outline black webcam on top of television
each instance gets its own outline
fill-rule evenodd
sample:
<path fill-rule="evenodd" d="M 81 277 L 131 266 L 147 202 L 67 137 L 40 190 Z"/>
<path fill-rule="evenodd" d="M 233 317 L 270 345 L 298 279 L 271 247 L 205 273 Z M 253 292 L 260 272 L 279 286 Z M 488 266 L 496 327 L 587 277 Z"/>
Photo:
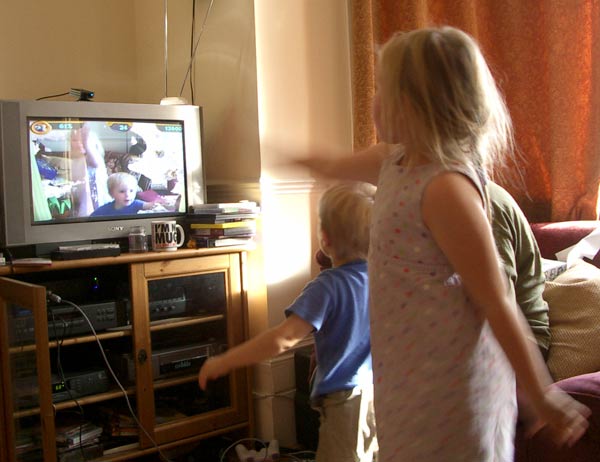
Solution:
<path fill-rule="evenodd" d="M 78 98 L 78 101 L 90 101 L 92 100 L 94 96 L 94 92 L 89 90 L 83 89 L 71 88 L 69 92 L 70 95 Z"/>

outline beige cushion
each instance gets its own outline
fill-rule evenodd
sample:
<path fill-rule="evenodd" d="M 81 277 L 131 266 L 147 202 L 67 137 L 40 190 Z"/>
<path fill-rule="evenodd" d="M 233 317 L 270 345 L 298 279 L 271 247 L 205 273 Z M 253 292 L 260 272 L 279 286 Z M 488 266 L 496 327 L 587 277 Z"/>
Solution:
<path fill-rule="evenodd" d="M 581 260 L 547 284 L 543 295 L 550 307 L 549 312 L 551 336 L 551 343 L 547 363 L 550 372 L 555 381 L 581 374 L 600 371 L 600 269 Z"/>

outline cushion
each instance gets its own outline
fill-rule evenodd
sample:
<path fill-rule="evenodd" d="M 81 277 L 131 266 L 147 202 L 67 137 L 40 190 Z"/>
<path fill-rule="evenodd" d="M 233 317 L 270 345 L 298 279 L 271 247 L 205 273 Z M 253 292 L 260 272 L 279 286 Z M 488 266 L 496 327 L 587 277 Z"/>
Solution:
<path fill-rule="evenodd" d="M 551 343 L 547 363 L 550 372 L 555 381 L 582 374 L 600 371 L 600 269 L 579 259 L 574 265 L 558 276 L 553 281 L 547 282 L 543 295 L 550 307 L 549 312 L 551 336 Z"/>
<path fill-rule="evenodd" d="M 600 225 L 600 222 L 595 220 L 582 220 L 578 221 L 557 222 L 547 223 L 534 223 L 530 225 L 535 237 L 543 258 L 556 259 L 556 253 L 576 244 L 582 239 L 588 235 Z"/>

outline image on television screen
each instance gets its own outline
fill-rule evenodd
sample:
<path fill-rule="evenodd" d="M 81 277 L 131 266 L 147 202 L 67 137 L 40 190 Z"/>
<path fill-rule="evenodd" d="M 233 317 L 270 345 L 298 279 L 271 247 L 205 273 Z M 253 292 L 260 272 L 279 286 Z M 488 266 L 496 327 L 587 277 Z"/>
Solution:
<path fill-rule="evenodd" d="M 134 217 L 140 214 L 165 214 L 185 211 L 185 162 L 183 122 L 107 120 L 30 118 L 29 123 L 29 150 L 31 161 L 31 178 L 33 223 L 100 220 L 118 217 Z"/>

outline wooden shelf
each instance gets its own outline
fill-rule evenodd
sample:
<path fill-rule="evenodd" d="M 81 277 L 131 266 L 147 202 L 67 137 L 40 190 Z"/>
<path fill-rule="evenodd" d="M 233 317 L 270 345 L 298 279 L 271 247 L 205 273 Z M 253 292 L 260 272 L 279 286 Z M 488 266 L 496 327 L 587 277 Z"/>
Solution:
<path fill-rule="evenodd" d="M 213 316 L 195 317 L 188 317 L 184 319 L 178 319 L 174 318 L 157 321 L 150 322 L 150 330 L 153 332 L 162 330 L 188 326 L 192 325 L 208 323 L 217 321 L 221 321 L 225 319 L 225 315 L 211 315 Z"/>
<path fill-rule="evenodd" d="M 174 328 L 219 321 L 224 320 L 224 315 L 211 315 L 211 316 L 177 318 L 166 319 L 150 322 L 150 331 L 157 331 Z M 111 329 L 111 331 L 98 333 L 98 340 L 102 340 L 128 336 L 131 336 L 131 325 Z M 87 335 L 63 339 L 60 342 L 61 347 L 80 344 L 88 343 L 96 341 L 96 337 L 92 335 Z M 26 345 L 10 347 L 9 352 L 13 354 L 35 351 L 35 344 L 28 344 Z M 57 348 L 59 341 L 54 340 L 49 342 L 49 348 Z"/>
<path fill-rule="evenodd" d="M 12 266 L 10 265 L 0 266 L 0 276 L 10 276 L 16 274 L 21 274 L 48 271 L 56 271 L 88 267 L 115 265 L 137 263 L 143 263 L 157 261 L 165 261 L 205 256 L 212 255 L 229 254 L 233 252 L 243 252 L 255 249 L 255 244 L 249 244 L 244 246 L 226 246 L 217 248 L 195 249 L 179 249 L 173 252 L 124 253 L 118 256 L 93 258 L 74 260 L 60 260 L 52 261 L 52 264 L 40 266 Z"/>
<path fill-rule="evenodd" d="M 54 340 L 48 343 L 49 348 L 56 348 L 60 342 L 61 347 L 72 345 L 88 343 L 96 341 L 96 337 L 93 335 L 87 335 L 85 336 L 81 336 L 64 339 L 60 341 Z M 131 329 L 129 325 L 121 329 L 109 332 L 102 332 L 98 334 L 98 340 L 102 341 L 103 340 L 122 337 L 131 336 Z M 35 351 L 35 343 L 22 346 L 14 346 L 9 349 L 10 354 L 20 353 L 30 351 Z"/>
<path fill-rule="evenodd" d="M 59 411 L 75 407 L 83 406 L 89 404 L 96 403 L 113 399 L 123 397 L 123 392 L 119 389 L 115 389 L 107 392 L 82 397 L 72 400 L 66 400 L 58 403 L 54 403 L 53 407 L 55 411 Z M 18 418 L 36 415 L 40 413 L 40 407 L 36 407 L 25 410 L 18 411 L 13 414 L 13 418 Z M 125 390 L 128 396 L 135 394 L 135 387 L 127 387 Z"/>

